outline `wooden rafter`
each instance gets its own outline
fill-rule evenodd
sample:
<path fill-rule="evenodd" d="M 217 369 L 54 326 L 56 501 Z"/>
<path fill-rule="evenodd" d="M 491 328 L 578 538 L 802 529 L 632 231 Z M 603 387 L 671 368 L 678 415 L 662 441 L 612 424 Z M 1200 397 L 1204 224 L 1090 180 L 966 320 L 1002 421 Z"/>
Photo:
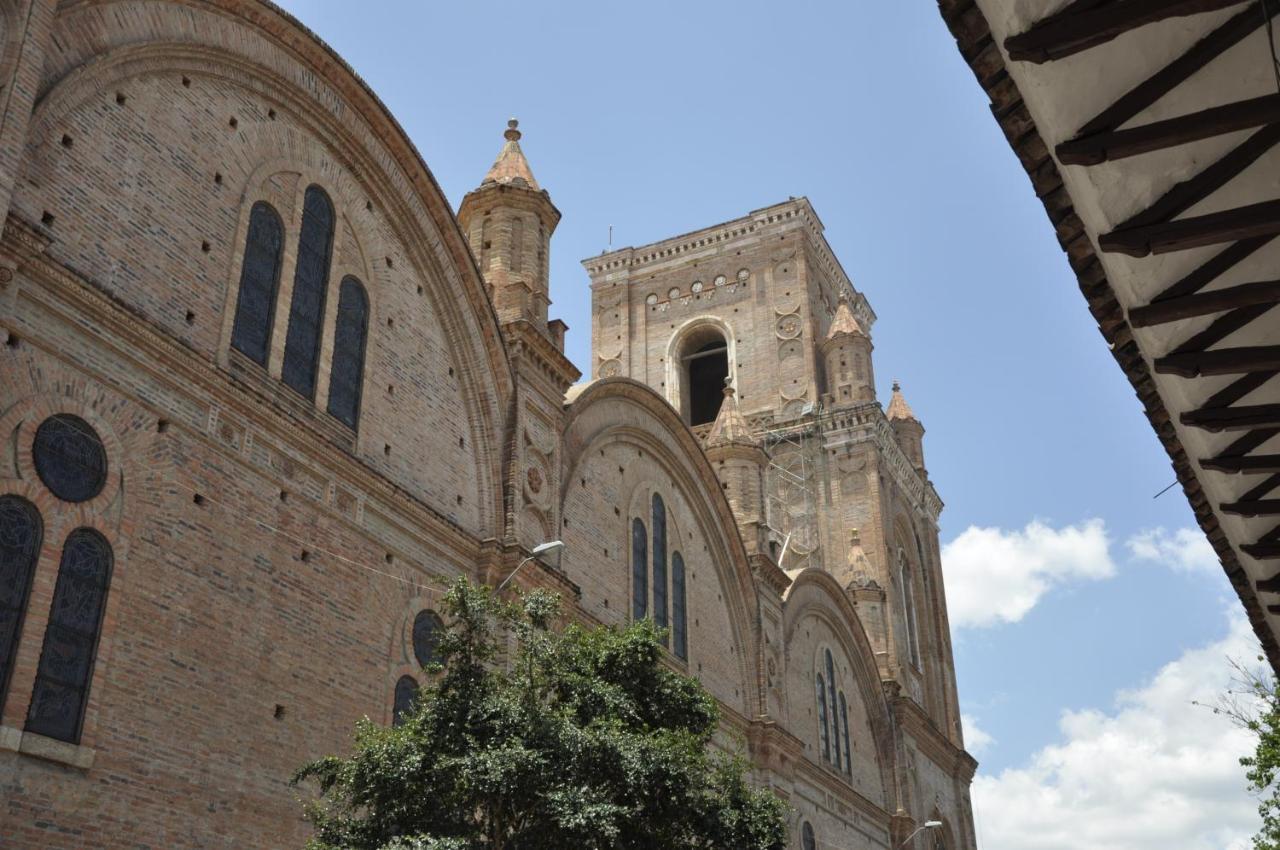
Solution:
<path fill-rule="evenodd" d="M 1060 162 L 1070 165 L 1094 165 L 1110 160 L 1116 160 L 1273 123 L 1280 122 L 1280 94 L 1271 94 L 1210 108 L 1164 120 L 1126 129 L 1104 131 L 1062 142 L 1054 149 Z"/>
<path fill-rule="evenodd" d="M 1246 430 L 1262 427 L 1273 427 L 1280 426 L 1280 404 L 1261 404 L 1216 408 L 1203 408 L 1182 413 L 1179 418 L 1183 425 L 1201 428 L 1212 432 Z"/>
<path fill-rule="evenodd" d="M 1155 370 L 1162 374 L 1172 374 L 1190 378 L 1205 375 L 1239 374 L 1263 370 L 1280 370 L 1280 345 L 1272 346 L 1245 346 L 1211 350 L 1191 351 L 1170 354 L 1154 359 Z"/>
<path fill-rule="evenodd" d="M 1239 457 L 1220 457 L 1202 460 L 1201 467 L 1205 469 L 1232 474 L 1241 473 L 1275 473 L 1280 472 L 1280 454 L 1268 454 L 1264 455 L 1254 455 Z"/>
<path fill-rule="evenodd" d="M 1269 516 L 1280 515 L 1280 499 L 1256 499 L 1254 500 L 1242 500 L 1221 504 L 1222 512 L 1248 517 Z"/>
<path fill-rule="evenodd" d="M 1130 310 L 1128 315 L 1131 326 L 1141 328 L 1226 311 L 1241 307 L 1273 304 L 1280 300 L 1280 280 L 1273 280 L 1243 284 L 1158 302 Z"/>
<path fill-rule="evenodd" d="M 1151 253 L 1160 254 L 1280 233 L 1280 201 L 1267 201 L 1213 213 L 1114 232 L 1107 236 L 1107 250 L 1124 253 L 1134 257 L 1144 257 Z"/>
<path fill-rule="evenodd" d="M 1111 40 L 1124 33 L 1142 26 L 1172 17 L 1192 15 L 1238 5 L 1242 0 L 1116 0 L 1077 12 L 1075 5 L 1038 22 L 1025 32 L 1005 39 L 1004 45 L 1011 60 L 1041 63 L 1065 57 Z"/>

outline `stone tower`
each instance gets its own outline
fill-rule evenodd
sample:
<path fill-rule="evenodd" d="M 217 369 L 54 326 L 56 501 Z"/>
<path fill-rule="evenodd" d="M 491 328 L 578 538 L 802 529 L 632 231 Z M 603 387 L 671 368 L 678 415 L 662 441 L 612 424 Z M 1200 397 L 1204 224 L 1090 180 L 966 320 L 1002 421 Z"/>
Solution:
<path fill-rule="evenodd" d="M 881 672 L 958 740 L 959 721 L 950 646 L 941 593 L 937 523 L 942 504 L 925 471 L 921 426 L 896 387 L 887 414 L 876 399 L 870 331 L 876 317 L 865 297 L 855 290 L 823 235 L 823 226 L 807 199 L 795 198 L 722 224 L 641 247 L 622 249 L 584 261 L 593 286 L 593 377 L 625 375 L 648 384 L 667 399 L 702 440 L 721 478 L 749 548 L 757 546 L 793 575 L 810 566 L 834 575 L 858 610 L 881 667 Z M 751 499 L 753 473 L 764 485 L 759 499 Z"/>

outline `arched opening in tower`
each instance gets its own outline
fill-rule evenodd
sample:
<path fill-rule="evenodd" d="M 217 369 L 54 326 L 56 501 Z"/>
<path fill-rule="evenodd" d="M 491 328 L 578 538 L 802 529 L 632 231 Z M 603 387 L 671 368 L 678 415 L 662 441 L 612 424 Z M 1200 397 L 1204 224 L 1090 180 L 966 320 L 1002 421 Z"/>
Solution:
<path fill-rule="evenodd" d="M 684 357 L 686 373 L 686 411 L 690 425 L 695 426 L 714 422 L 724 397 L 725 380 L 729 374 L 727 345 L 722 337 L 717 336 L 702 344 Z"/>

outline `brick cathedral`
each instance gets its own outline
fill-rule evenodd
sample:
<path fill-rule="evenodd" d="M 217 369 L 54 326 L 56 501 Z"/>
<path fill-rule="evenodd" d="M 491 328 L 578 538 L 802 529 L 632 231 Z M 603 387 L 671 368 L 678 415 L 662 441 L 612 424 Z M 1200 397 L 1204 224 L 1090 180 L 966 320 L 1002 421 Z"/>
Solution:
<path fill-rule="evenodd" d="M 621 624 L 648 616 L 671 631 L 669 665 L 698 677 L 722 704 L 725 743 L 744 748 L 758 781 L 788 801 L 795 848 L 974 850 L 969 785 L 977 763 L 964 751 L 937 538 L 941 503 L 924 468 L 923 429 L 896 386 L 882 409 L 873 372 L 872 307 L 846 276 L 809 201 L 795 198 L 710 228 L 585 260 L 593 308 L 590 380 L 563 355 L 565 324 L 549 317 L 548 253 L 560 214 L 526 160 L 514 120 L 492 167 L 455 213 L 394 118 L 339 57 L 287 14 L 261 0 L 0 0 L 0 694 L 0 846 L 12 848 L 301 848 L 309 834 L 289 776 L 306 760 L 345 750 L 358 717 L 391 724 L 419 685 L 445 587 L 459 574 L 497 585 L 541 542 L 563 540 L 561 553 L 528 563 L 514 584 L 555 589 L 583 623 Z"/>

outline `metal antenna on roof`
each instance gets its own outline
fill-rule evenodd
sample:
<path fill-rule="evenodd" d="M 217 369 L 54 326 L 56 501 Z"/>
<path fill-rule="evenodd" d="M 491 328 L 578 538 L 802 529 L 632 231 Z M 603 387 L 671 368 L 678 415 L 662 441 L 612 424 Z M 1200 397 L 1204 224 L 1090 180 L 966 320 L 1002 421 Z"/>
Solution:
<path fill-rule="evenodd" d="M 611 251 L 612 245 L 613 225 L 611 223 L 608 227 L 608 247 Z"/>

